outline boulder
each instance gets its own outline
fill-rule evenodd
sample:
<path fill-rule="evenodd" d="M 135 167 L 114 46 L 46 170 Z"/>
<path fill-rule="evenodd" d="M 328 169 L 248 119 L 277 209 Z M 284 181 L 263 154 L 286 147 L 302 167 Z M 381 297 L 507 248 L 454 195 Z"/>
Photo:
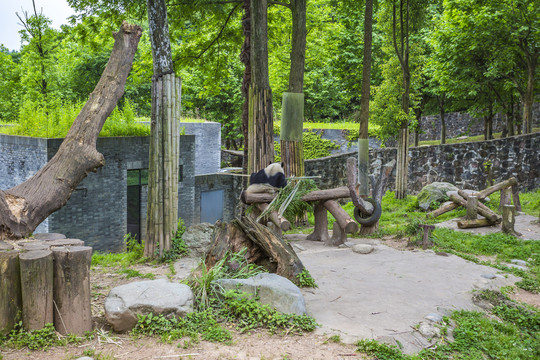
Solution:
<path fill-rule="evenodd" d="M 353 244 L 352 250 L 353 252 L 361 254 L 367 254 L 371 253 L 374 249 L 375 248 L 371 245 L 367 244 L 355 244 L 354 246 Z"/>
<path fill-rule="evenodd" d="M 188 313 L 193 311 L 193 294 L 189 286 L 184 284 L 172 283 L 165 279 L 133 282 L 112 289 L 105 301 L 105 314 L 108 322 L 116 332 L 125 332 L 130 330 L 137 324 L 137 314 L 146 315 L 150 313 L 157 315 L 161 314 L 166 316 L 171 315 L 178 317 L 183 317 Z"/>
<path fill-rule="evenodd" d="M 425 211 L 429 210 L 431 204 L 436 201 L 441 202 L 448 200 L 447 192 L 452 191 L 458 191 L 458 188 L 452 184 L 444 182 L 435 182 L 425 186 L 420 192 L 417 196 L 420 208 Z"/>
<path fill-rule="evenodd" d="M 214 226 L 209 223 L 201 223 L 188 227 L 182 236 L 182 238 L 186 244 L 192 255 L 199 256 L 206 254 L 211 245 L 213 241 L 213 236 Z"/>
<path fill-rule="evenodd" d="M 265 273 L 257 275 L 248 279 L 222 279 L 214 281 L 225 290 L 237 289 L 243 292 L 253 294 L 257 294 L 260 303 L 270 305 L 280 312 L 290 314 L 306 314 L 307 312 L 303 296 L 299 288 L 289 280 L 276 274 Z"/>

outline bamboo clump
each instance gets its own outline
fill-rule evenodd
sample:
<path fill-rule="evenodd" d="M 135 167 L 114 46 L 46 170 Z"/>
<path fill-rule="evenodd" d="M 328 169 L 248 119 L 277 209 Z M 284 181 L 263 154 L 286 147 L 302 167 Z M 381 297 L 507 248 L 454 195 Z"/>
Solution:
<path fill-rule="evenodd" d="M 155 256 L 157 244 L 159 248 L 159 257 L 163 256 L 163 253 L 171 248 L 171 239 L 177 227 L 178 211 L 178 172 L 179 150 L 179 123 L 181 107 L 181 80 L 173 74 L 165 74 L 153 82 L 152 97 L 152 128 L 149 161 L 149 177 L 147 223 L 147 232 L 145 248 L 145 256 L 151 257 Z"/>

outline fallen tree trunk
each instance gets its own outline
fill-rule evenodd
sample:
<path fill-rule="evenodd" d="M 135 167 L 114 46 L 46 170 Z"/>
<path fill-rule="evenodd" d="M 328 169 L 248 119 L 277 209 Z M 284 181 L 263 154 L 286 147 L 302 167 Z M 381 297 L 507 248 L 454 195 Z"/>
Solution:
<path fill-rule="evenodd" d="M 105 121 L 115 107 L 118 101 L 124 92 L 124 86 L 131 69 L 133 58 L 142 32 L 141 27 L 124 22 L 117 33 L 114 33 L 115 43 L 108 63 L 96 87 L 74 122 L 56 154 L 48 163 L 33 176 L 22 184 L 6 191 L 0 190 L 0 239 L 20 239 L 30 235 L 40 223 L 52 213 L 64 206 L 77 186 L 90 172 L 94 172 L 100 167 L 104 165 L 104 158 L 96 149 L 96 141 Z"/>
<path fill-rule="evenodd" d="M 496 224 L 487 219 L 483 218 L 484 219 L 474 219 L 470 220 L 470 219 L 461 220 L 457 222 L 458 228 L 462 229 L 473 228 L 489 226 Z"/>
<path fill-rule="evenodd" d="M 278 236 L 267 228 L 249 217 L 245 217 L 241 220 L 237 219 L 228 224 L 222 223 L 217 226 L 214 241 L 205 260 L 206 267 L 211 268 L 229 252 L 238 252 L 245 247 L 248 249 L 246 254 L 248 262 L 257 264 L 276 274 L 287 278 L 298 285 L 297 275 L 304 271 L 304 266 L 290 245 L 284 242 L 282 238 Z"/>

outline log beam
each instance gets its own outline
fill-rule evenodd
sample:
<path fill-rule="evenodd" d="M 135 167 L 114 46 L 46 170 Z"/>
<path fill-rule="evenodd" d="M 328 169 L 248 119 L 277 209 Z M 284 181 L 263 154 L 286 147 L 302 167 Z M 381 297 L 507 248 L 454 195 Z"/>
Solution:
<path fill-rule="evenodd" d="M 291 225 L 289 221 L 285 218 L 284 217 L 279 215 L 277 211 L 271 211 L 268 215 L 268 217 L 273 224 L 283 231 L 287 231 L 291 229 Z M 262 214 L 268 208 L 269 204 L 265 203 L 258 203 L 257 206 L 259 210 L 260 210 Z"/>
<path fill-rule="evenodd" d="M 345 233 L 354 233 L 358 232 L 358 225 L 348 214 L 336 201 L 332 200 L 328 200 L 323 203 L 323 205 L 334 217 Z"/>
<path fill-rule="evenodd" d="M 485 218 L 481 218 L 483 219 L 475 219 L 471 220 L 467 219 L 463 220 L 460 220 L 457 222 L 458 228 L 462 229 L 473 228 L 489 226 L 496 224 Z"/>
<path fill-rule="evenodd" d="M 494 223 L 498 223 L 502 220 L 501 217 L 492 211 L 484 205 L 480 203 L 478 203 L 478 205 L 477 209 L 478 213 Z M 459 205 L 466 207 L 467 203 L 467 201 L 462 197 L 457 194 L 451 194 L 450 199 Z"/>

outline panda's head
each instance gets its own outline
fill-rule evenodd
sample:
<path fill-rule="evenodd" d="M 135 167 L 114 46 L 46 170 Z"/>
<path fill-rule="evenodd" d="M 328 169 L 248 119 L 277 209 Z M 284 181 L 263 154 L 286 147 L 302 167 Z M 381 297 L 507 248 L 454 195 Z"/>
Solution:
<path fill-rule="evenodd" d="M 283 165 L 283 163 L 272 163 L 264 169 L 266 176 L 270 177 L 280 173 L 284 174 Z"/>

